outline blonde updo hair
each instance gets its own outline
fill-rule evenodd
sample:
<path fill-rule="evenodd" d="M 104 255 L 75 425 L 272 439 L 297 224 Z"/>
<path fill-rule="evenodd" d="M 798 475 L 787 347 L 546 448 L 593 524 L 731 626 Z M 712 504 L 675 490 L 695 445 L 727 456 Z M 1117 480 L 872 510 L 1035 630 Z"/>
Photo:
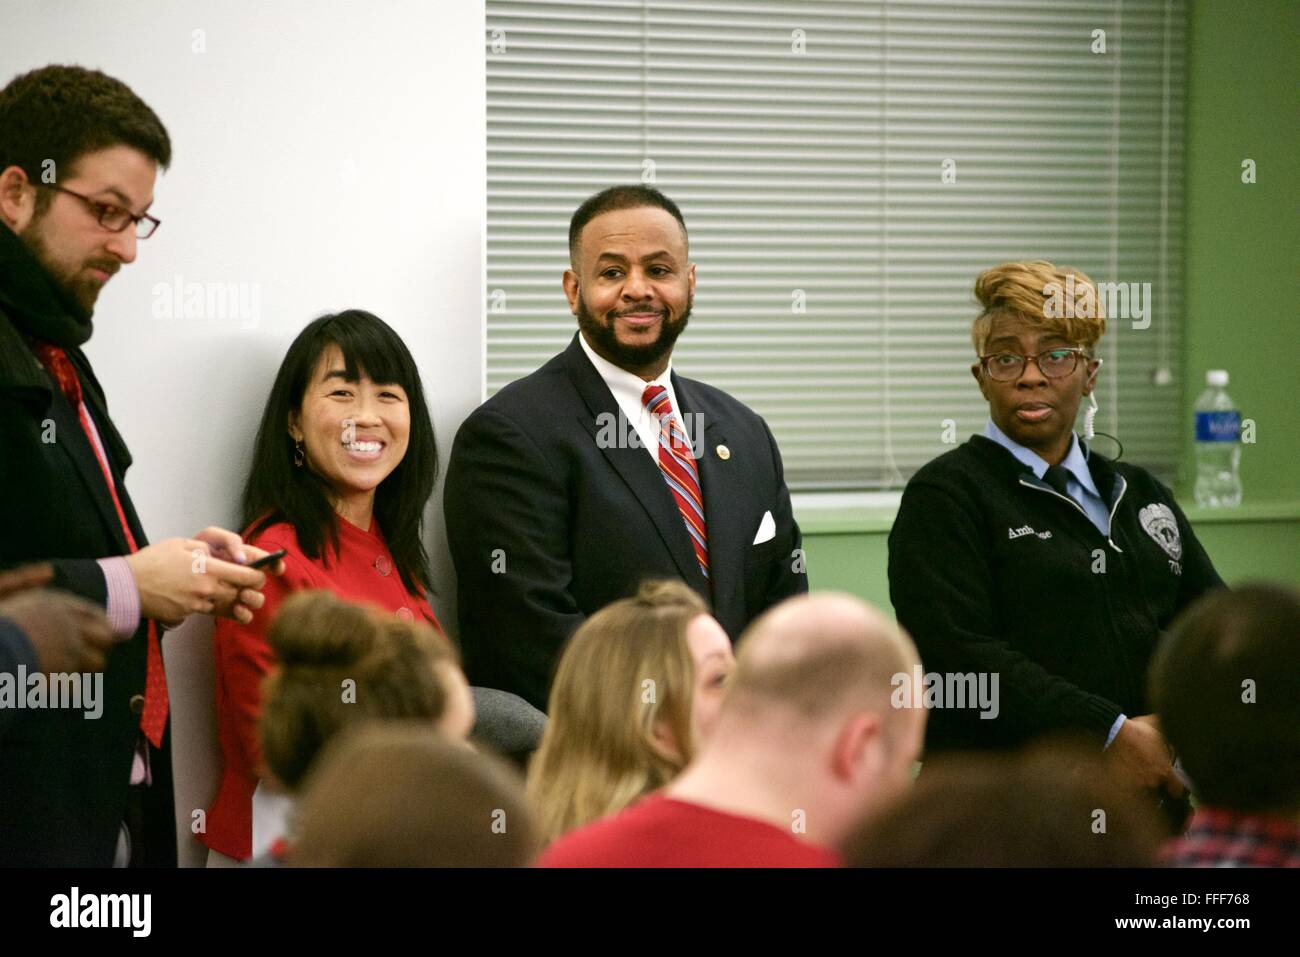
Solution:
<path fill-rule="evenodd" d="M 995 321 L 1001 315 L 1016 315 L 1082 346 L 1091 355 L 1097 342 L 1105 332 L 1104 306 L 1091 279 L 1081 271 L 1066 267 L 1059 268 L 1044 260 L 1003 263 L 986 270 L 975 279 L 974 295 L 984 309 L 972 324 L 971 338 L 977 355 L 983 355 Z"/>
<path fill-rule="evenodd" d="M 690 622 L 710 612 L 701 597 L 680 581 L 653 581 L 643 584 L 635 596 L 613 602 L 589 618 L 575 632 L 562 653 L 549 697 L 547 726 L 527 776 L 527 794 L 539 817 L 543 840 L 549 842 L 564 833 L 618 811 L 673 779 L 693 756 L 691 722 L 695 669 L 685 634 Z M 673 756 L 655 745 L 654 729 L 660 721 L 668 724 L 680 753 Z"/>
<path fill-rule="evenodd" d="M 414 719 L 434 723 L 442 717 L 449 701 L 449 683 L 443 670 L 458 667 L 455 650 L 426 623 L 405 621 L 376 608 L 350 603 L 325 590 L 299 591 L 284 601 L 269 630 L 268 641 L 279 662 L 265 680 L 259 729 L 263 761 L 267 770 L 290 791 L 297 789 L 317 754 L 343 727 L 375 720 Z"/>

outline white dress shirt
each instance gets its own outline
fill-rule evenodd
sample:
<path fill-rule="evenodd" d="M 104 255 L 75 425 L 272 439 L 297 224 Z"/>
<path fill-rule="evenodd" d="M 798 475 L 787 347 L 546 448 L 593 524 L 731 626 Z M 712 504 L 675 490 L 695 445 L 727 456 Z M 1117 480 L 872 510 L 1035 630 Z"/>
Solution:
<path fill-rule="evenodd" d="M 658 466 L 660 423 L 642 404 L 642 397 L 646 388 L 652 385 L 660 385 L 666 388 L 673 411 L 673 417 L 687 437 L 693 435 L 685 428 L 671 380 L 672 360 L 659 376 L 649 381 L 616 366 L 597 354 L 586 341 L 585 337 L 579 332 L 579 340 L 583 350 L 613 395 L 624 417 L 635 428 L 644 448 Z"/>

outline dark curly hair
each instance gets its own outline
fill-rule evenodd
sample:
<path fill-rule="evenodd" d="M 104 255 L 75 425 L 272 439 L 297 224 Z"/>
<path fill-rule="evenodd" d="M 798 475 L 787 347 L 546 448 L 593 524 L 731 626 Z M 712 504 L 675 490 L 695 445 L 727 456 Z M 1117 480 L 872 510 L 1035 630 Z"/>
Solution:
<path fill-rule="evenodd" d="M 101 72 L 77 66 L 51 65 L 16 76 L 0 92 L 0 171 L 17 165 L 32 183 L 40 183 L 43 164 L 52 160 L 59 179 L 69 178 L 78 160 L 88 153 L 118 145 L 132 146 L 167 169 L 172 157 L 171 141 L 159 117 L 127 85 Z M 38 191 L 37 208 L 38 212 L 52 199 L 48 191 Z"/>

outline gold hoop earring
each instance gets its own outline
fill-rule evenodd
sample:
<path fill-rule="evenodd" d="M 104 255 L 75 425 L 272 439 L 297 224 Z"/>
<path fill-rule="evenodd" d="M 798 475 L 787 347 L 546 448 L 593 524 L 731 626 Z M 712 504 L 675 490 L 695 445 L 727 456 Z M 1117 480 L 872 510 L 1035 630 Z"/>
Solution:
<path fill-rule="evenodd" d="M 303 447 L 301 441 L 296 440 L 293 461 L 295 467 L 299 468 L 303 467 L 304 461 L 304 456 Z"/>

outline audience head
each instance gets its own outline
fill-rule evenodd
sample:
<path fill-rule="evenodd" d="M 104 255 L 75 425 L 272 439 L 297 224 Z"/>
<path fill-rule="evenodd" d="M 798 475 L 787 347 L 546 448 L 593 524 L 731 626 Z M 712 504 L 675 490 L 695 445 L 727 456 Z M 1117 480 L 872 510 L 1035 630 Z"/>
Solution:
<path fill-rule="evenodd" d="M 155 226 L 148 218 L 135 225 L 130 216 L 142 215 L 151 206 L 157 171 L 170 165 L 170 138 L 156 114 L 127 85 L 101 72 L 75 66 L 51 65 L 16 76 L 0 92 L 0 220 L 20 237 L 69 300 L 77 305 L 86 319 L 58 345 L 78 345 L 90 338 L 92 326 L 88 320 L 103 285 L 124 265 L 135 260 L 137 237 L 149 235 Z"/>
<path fill-rule="evenodd" d="M 295 792 L 321 749 L 344 728 L 368 722 L 409 719 L 425 722 L 455 740 L 465 740 L 474 722 L 473 701 L 451 645 L 424 623 L 408 622 L 379 610 L 347 602 L 326 591 L 304 591 L 288 597 L 270 627 L 269 642 L 280 664 L 267 678 L 260 727 L 264 764 L 284 788 Z"/>
<path fill-rule="evenodd" d="M 747 766 L 797 791 L 810 819 L 815 813 L 822 843 L 835 844 L 870 803 L 884 802 L 909 784 L 913 764 L 922 748 L 925 708 L 896 708 L 893 702 L 898 680 L 914 682 L 913 666 L 920 662 L 912 641 L 895 623 L 864 602 L 844 594 L 820 593 L 789 598 L 759 617 L 740 639 L 735 671 L 723 701 L 715 731 L 703 750 L 699 761 L 723 769 Z"/>
<path fill-rule="evenodd" d="M 1273 584 L 1253 583 L 1204 595 L 1179 616 L 1159 645 L 1149 673 L 1149 693 L 1163 733 L 1179 755 L 1198 799 L 1205 804 L 1246 812 L 1296 814 L 1300 811 L 1300 597 L 1294 589 Z"/>
<path fill-rule="evenodd" d="M 529 770 L 529 793 L 539 812 L 543 834 L 547 840 L 618 810 L 671 780 L 692 757 L 700 740 L 710 734 L 733 662 L 730 641 L 701 598 L 682 582 L 658 581 L 644 583 L 635 596 L 614 602 L 586 620 L 568 642 L 559 661 L 549 700 L 547 727 Z"/>
<path fill-rule="evenodd" d="M 1101 363 L 1095 356 L 1095 346 L 1105 330 L 1104 312 L 1094 284 L 1084 273 L 1039 260 L 1004 263 L 979 274 L 974 292 L 983 310 L 972 324 L 971 337 L 978 359 L 971 367 L 995 424 L 1008 438 L 1037 451 L 1058 452 L 1073 428 L 1080 401 L 1094 390 Z M 1037 356 L 1037 362 L 1020 357 Z"/>
<path fill-rule="evenodd" d="M 295 338 L 279 368 L 258 430 L 252 466 L 244 492 L 245 526 L 253 533 L 277 521 L 293 524 L 301 547 L 310 558 L 320 559 L 326 541 L 338 549 L 337 509 L 341 502 L 373 496 L 373 511 L 407 589 L 415 594 L 430 587 L 429 561 L 420 534 L 425 506 L 433 490 L 439 465 L 434 432 L 416 363 L 396 331 L 373 314 L 356 309 L 317 318 Z"/>
<path fill-rule="evenodd" d="M 897 803 L 868 815 L 845 845 L 845 860 L 852 865 L 867 867 L 935 866 L 948 867 L 1053 867 L 1152 866 L 1165 831 L 1154 806 L 1109 777 L 1095 746 L 1058 740 L 1022 754 L 952 754 L 929 759 L 915 785 Z"/>
<path fill-rule="evenodd" d="M 287 858 L 291 865 L 314 867 L 521 867 L 529 864 L 538 850 L 535 827 L 516 772 L 496 757 L 468 750 L 424 725 L 398 724 L 371 725 L 348 732 L 330 745 L 308 779 L 299 807 L 300 833 Z"/>

